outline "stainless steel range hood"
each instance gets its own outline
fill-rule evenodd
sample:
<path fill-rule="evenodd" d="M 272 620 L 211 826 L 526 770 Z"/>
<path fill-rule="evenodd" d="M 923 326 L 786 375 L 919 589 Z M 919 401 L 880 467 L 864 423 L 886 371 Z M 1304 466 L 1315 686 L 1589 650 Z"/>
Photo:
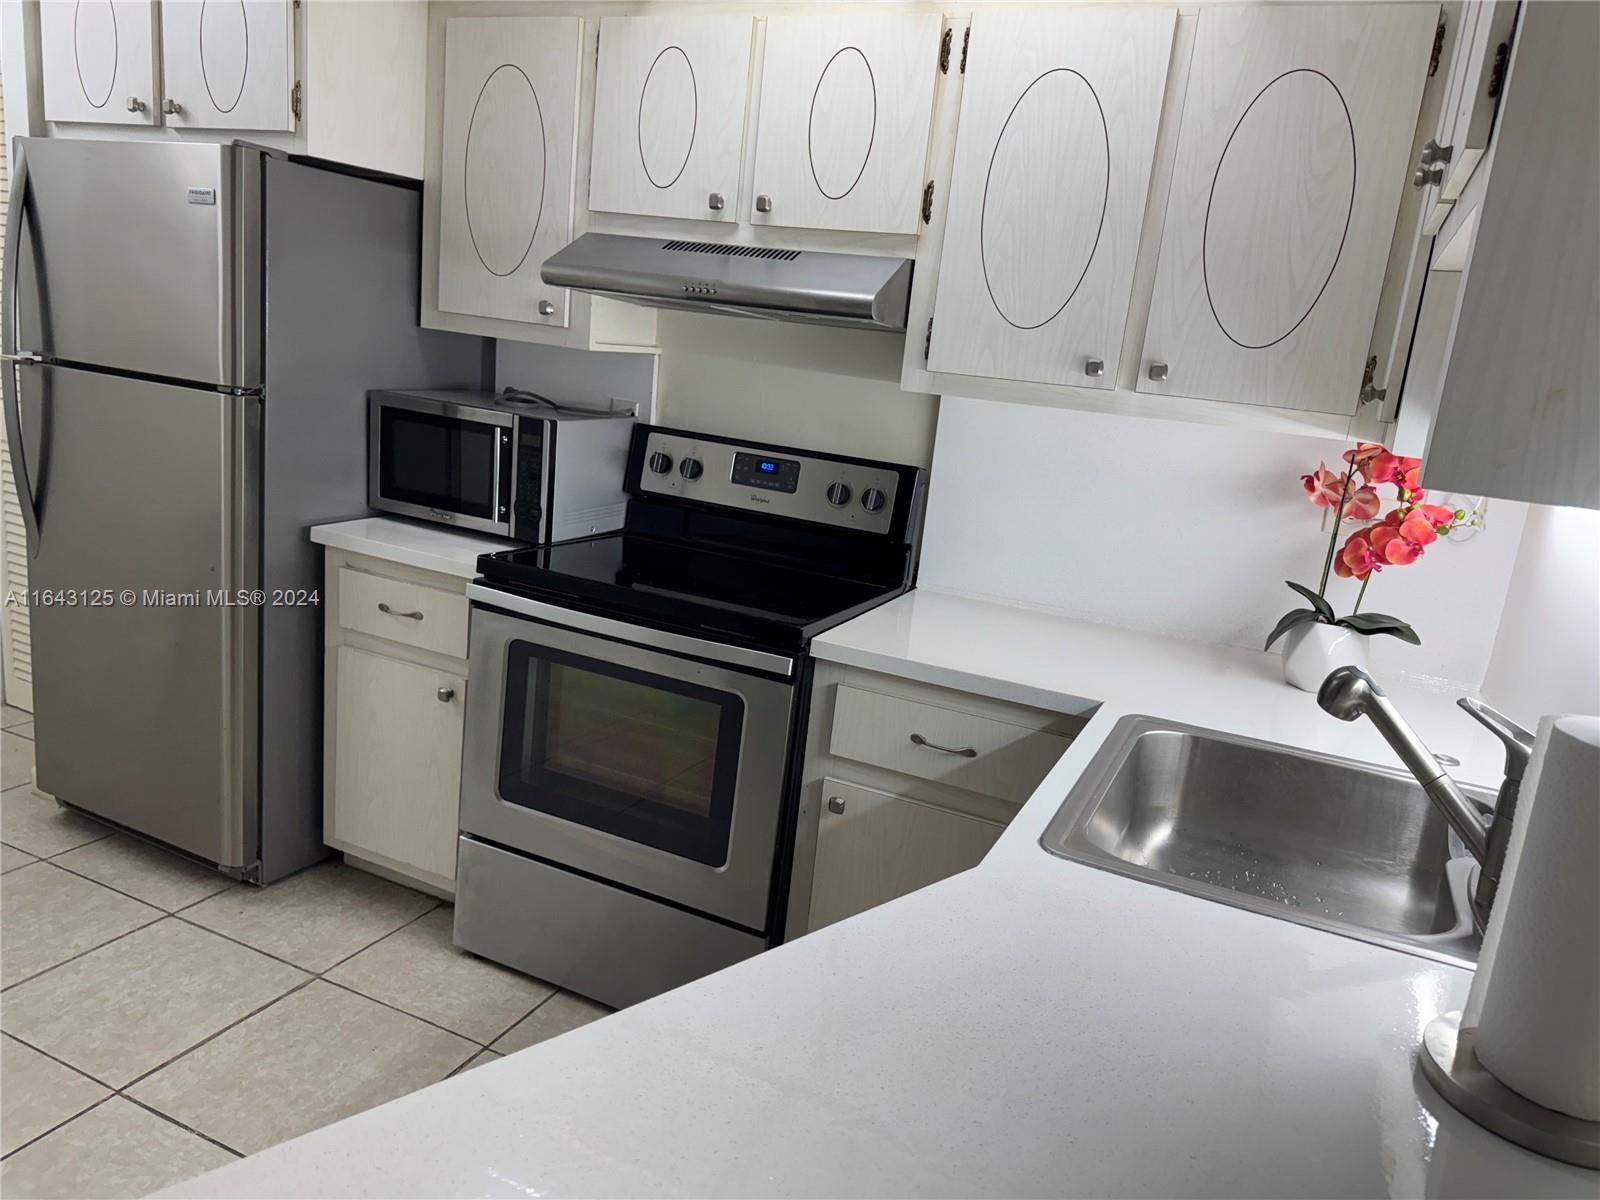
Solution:
<path fill-rule="evenodd" d="M 762 318 L 901 332 L 906 328 L 912 263 L 910 259 L 689 241 L 589 232 L 544 262 L 541 277 L 549 284 L 655 306 Z"/>

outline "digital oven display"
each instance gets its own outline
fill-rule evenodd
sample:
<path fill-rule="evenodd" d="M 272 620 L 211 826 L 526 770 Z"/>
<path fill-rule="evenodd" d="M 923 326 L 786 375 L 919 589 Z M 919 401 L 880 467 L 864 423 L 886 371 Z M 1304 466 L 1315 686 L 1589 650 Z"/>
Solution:
<path fill-rule="evenodd" d="M 733 483 L 788 493 L 797 492 L 801 465 L 798 461 L 741 452 L 735 453 L 731 479 Z"/>

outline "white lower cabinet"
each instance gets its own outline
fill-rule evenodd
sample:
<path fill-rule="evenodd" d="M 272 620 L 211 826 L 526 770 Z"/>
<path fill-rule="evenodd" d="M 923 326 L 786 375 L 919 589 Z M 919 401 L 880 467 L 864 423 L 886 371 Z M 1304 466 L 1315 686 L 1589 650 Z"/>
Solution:
<path fill-rule="evenodd" d="M 861 912 L 978 865 L 1009 822 L 1070 745 L 1083 719 L 872 672 L 819 662 L 814 677 L 786 927 L 789 939 Z"/>
<path fill-rule="evenodd" d="M 327 562 L 328 596 L 325 671 L 324 841 L 363 865 L 448 896 L 454 891 L 463 726 L 467 683 L 467 662 L 433 647 L 465 650 L 467 615 L 464 581 L 331 549 Z"/>
<path fill-rule="evenodd" d="M 906 894 L 977 865 L 1003 832 L 1004 824 L 962 814 L 901 796 L 827 777 L 823 782 L 823 806 L 818 819 L 816 854 L 809 911 L 809 928 L 814 930 Z"/>

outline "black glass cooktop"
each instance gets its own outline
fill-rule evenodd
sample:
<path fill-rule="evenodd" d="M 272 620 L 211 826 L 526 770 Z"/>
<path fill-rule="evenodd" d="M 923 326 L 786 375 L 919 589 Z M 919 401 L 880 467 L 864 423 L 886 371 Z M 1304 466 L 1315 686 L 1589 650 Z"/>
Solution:
<path fill-rule="evenodd" d="M 789 650 L 802 649 L 812 636 L 897 594 L 904 588 L 838 576 L 775 559 L 702 547 L 683 541 L 634 532 L 619 532 L 556 545 L 498 552 L 480 557 L 478 567 L 487 584 L 665 628 Z"/>

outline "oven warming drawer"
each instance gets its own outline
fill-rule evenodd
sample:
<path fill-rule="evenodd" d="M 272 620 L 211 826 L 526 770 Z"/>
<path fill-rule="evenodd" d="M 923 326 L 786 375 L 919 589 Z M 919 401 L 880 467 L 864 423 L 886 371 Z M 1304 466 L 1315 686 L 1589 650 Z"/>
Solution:
<path fill-rule="evenodd" d="M 764 938 L 465 836 L 459 839 L 454 941 L 460 948 L 616 1008 L 631 1005 L 751 957 L 765 949 Z"/>

